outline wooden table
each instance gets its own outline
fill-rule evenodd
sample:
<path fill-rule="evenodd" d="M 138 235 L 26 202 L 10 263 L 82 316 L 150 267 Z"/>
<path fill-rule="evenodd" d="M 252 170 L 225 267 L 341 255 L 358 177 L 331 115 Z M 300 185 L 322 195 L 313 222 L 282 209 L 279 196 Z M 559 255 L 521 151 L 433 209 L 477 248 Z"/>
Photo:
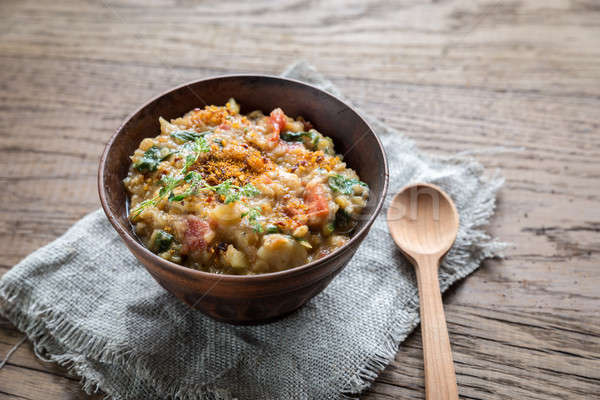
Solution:
<path fill-rule="evenodd" d="M 46 2 L 12 0 L 0 2 L 0 168 L 0 231 L 1 275 L 31 251 L 54 239 L 85 214 L 99 207 L 95 184 L 98 158 L 108 137 L 131 111 L 155 94 L 183 82 L 212 75 L 239 72 L 278 73 L 291 62 L 304 57 L 335 82 L 364 111 L 376 115 L 418 142 L 423 151 L 444 155 L 469 151 L 491 171 L 499 168 L 506 179 L 490 231 L 511 244 L 504 260 L 492 260 L 444 296 L 461 397 L 471 399 L 600 399 L 600 8 L 594 0 L 568 1 L 401 1 L 315 2 L 292 0 L 275 3 L 192 2 L 94 1 L 58 0 Z M 85 399 L 77 380 L 56 366 L 36 360 L 29 343 L 22 345 L 0 372 L 0 399 Z M 363 397 L 370 400 L 424 398 L 420 332 L 415 332 L 399 349 L 396 359 Z M 0 320 L 0 356 L 4 356 L 23 336 L 4 320 Z M 502 153 L 489 152 L 502 145 Z"/>

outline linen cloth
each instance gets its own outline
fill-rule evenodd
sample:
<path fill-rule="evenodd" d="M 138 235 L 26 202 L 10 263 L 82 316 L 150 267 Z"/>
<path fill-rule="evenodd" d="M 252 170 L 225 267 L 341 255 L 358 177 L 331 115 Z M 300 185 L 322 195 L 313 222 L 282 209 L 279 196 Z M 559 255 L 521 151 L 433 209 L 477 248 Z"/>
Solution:
<path fill-rule="evenodd" d="M 100 389 L 109 397 L 117 399 L 335 399 L 356 396 L 369 385 L 394 357 L 399 345 L 419 322 L 417 289 L 413 269 L 400 254 L 388 233 L 384 209 L 351 262 L 326 289 L 298 311 L 280 321 L 258 326 L 235 326 L 215 321 L 189 308 L 159 286 L 127 249 L 100 209 L 83 218 L 58 239 L 30 255 L 4 275 L 0 282 L 0 312 L 28 336 L 39 356 L 65 366 L 82 378 L 83 388 L 89 392 Z M 432 182 L 446 190 L 454 200 L 460 215 L 460 228 L 456 243 L 447 256 L 440 271 L 441 290 L 475 270 L 484 258 L 496 256 L 503 245 L 485 233 L 485 227 L 494 211 L 496 193 L 503 180 L 497 176 L 484 177 L 482 168 L 477 162 L 459 157 L 442 159 L 424 156 L 409 139 L 379 121 L 366 117 L 384 144 L 390 164 L 390 189 L 388 199 L 406 184 L 416 181 Z M 283 75 L 310 83 L 342 97 L 336 88 L 304 61 L 289 68 Z"/>

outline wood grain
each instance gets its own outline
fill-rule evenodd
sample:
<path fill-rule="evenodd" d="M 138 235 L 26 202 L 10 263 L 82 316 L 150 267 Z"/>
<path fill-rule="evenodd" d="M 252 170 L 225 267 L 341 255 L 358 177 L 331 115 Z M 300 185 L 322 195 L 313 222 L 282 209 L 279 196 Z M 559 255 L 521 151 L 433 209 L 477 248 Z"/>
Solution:
<path fill-rule="evenodd" d="M 506 178 L 490 232 L 511 243 L 504 260 L 491 260 L 444 296 L 460 396 L 467 399 L 595 399 L 600 391 L 600 207 L 600 166 L 600 8 L 594 0 L 557 0 L 397 1 L 385 0 L 312 2 L 303 0 L 198 3 L 187 0 L 158 2 L 60 0 L 45 2 L 7 0 L 0 3 L 0 184 L 0 274 L 8 270 L 24 256 L 60 235 L 74 222 L 99 206 L 95 188 L 96 167 L 104 142 L 130 112 L 147 99 L 179 83 L 214 74 L 240 72 L 278 73 L 288 64 L 302 57 L 311 62 L 367 113 L 374 114 L 416 141 L 422 150 L 444 156 L 468 151 L 492 172 L 498 167 Z M 28 346 L 22 346 L 0 373 L 0 398 L 50 399 L 83 398 L 77 382 L 61 369 L 38 362 Z M 421 334 L 416 331 L 398 350 L 396 359 L 362 398 L 370 400 L 424 398 Z M 0 356 L 22 337 L 5 322 L 0 329 Z M 502 145 L 503 152 L 490 152 Z"/>

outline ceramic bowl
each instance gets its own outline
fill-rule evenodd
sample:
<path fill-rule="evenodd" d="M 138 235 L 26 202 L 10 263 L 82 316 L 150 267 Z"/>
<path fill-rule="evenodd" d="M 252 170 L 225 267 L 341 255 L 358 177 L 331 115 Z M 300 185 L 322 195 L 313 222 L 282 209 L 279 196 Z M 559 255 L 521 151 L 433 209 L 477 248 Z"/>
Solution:
<path fill-rule="evenodd" d="M 247 324 L 266 322 L 293 312 L 325 288 L 350 260 L 367 234 L 382 206 L 388 186 L 388 168 L 385 153 L 381 143 L 373 131 L 354 109 L 339 99 L 311 85 L 280 77 L 256 75 L 233 75 L 209 78 L 189 83 L 173 89 L 149 101 L 130 116 L 109 140 L 100 161 L 98 179 L 98 188 L 102 206 L 108 218 L 127 246 L 159 284 L 185 303 L 216 319 L 232 323 Z M 144 138 L 157 136 L 160 130 L 158 116 L 168 119 L 176 118 L 197 107 L 202 107 L 206 104 L 222 105 L 233 96 L 242 107 L 242 114 L 258 109 L 268 112 L 280 106 L 288 116 L 296 117 L 300 115 L 309 120 L 319 131 L 333 139 L 336 152 L 344 155 L 344 161 L 370 186 L 370 197 L 351 238 L 345 245 L 325 257 L 301 266 L 282 271 L 257 275 L 229 275 L 209 273 L 195 270 L 164 260 L 145 248 L 136 236 L 128 219 L 127 194 L 122 181 L 126 176 L 131 161 L 129 157 Z"/>

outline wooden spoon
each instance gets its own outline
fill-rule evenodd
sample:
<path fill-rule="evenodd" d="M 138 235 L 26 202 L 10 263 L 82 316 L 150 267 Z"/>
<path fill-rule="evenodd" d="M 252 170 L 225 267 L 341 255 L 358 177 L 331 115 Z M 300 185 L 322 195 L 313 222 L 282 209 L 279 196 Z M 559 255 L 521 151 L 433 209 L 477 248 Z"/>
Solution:
<path fill-rule="evenodd" d="M 458 399 L 458 393 L 454 367 L 438 278 L 438 271 L 440 260 L 447 252 L 455 241 L 459 224 L 458 214 L 452 200 L 438 187 L 430 184 L 420 183 L 405 188 L 395 196 L 388 211 L 388 226 L 395 242 L 415 267 L 419 292 L 422 338 L 424 357 L 426 400 Z"/>

